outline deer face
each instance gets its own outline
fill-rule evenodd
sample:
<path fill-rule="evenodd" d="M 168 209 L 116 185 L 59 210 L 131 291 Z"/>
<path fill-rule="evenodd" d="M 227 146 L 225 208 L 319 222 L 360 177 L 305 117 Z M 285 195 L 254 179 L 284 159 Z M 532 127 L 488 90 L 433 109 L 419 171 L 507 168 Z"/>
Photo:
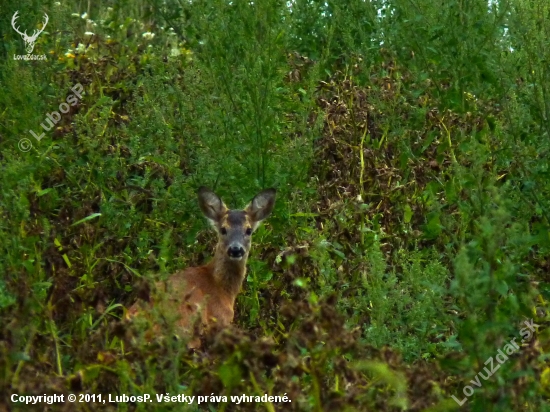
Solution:
<path fill-rule="evenodd" d="M 251 242 L 251 236 L 254 231 L 258 227 L 260 222 L 269 216 L 273 209 L 275 200 L 276 189 L 267 189 L 259 193 L 244 210 L 229 210 L 222 201 L 215 193 L 204 187 L 200 187 L 198 194 L 200 207 L 204 214 L 210 221 L 218 233 L 218 248 L 221 248 L 230 260 L 239 261 L 247 258 L 250 250 Z"/>

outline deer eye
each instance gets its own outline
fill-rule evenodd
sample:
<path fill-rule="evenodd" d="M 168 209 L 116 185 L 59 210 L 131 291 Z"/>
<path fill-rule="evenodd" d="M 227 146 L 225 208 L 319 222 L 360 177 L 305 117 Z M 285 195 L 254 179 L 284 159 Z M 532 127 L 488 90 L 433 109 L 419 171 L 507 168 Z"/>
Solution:
<path fill-rule="evenodd" d="M 223 235 L 227 235 L 227 229 L 224 227 L 223 226 L 220 230 L 220 233 Z"/>
<path fill-rule="evenodd" d="M 252 234 L 252 230 L 251 228 L 247 228 L 245 232 L 246 235 L 249 236 Z"/>

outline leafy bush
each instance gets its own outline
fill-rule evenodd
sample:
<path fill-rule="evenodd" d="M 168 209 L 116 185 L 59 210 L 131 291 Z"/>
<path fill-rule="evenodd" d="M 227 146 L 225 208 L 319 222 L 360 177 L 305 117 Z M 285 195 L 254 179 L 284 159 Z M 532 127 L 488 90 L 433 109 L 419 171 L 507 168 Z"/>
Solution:
<path fill-rule="evenodd" d="M 548 410 L 549 370 L 547 366 L 550 232 L 547 41 L 550 6 L 543 1 L 450 1 L 443 9 L 437 1 L 334 2 L 152 1 L 68 4 L 7 1 L 2 6 L 0 25 L 4 58 L 0 64 L 0 303 L 0 409 L 25 409 L 11 401 L 11 394 L 93 393 L 106 395 L 179 394 L 202 396 L 287 395 L 291 403 L 227 403 L 208 398 L 202 405 L 185 405 L 186 410 L 459 410 Z M 257 231 L 244 289 L 237 299 L 235 326 L 203 336 L 200 350 L 187 349 L 188 337 L 173 337 L 175 314 L 154 310 L 149 319 L 126 321 L 125 309 L 139 298 L 148 298 L 154 283 L 185 267 L 207 262 L 215 243 L 197 207 L 195 190 L 202 184 L 215 188 L 231 207 L 240 207 L 262 187 L 277 186 L 278 198 L 273 216 Z M 45 10 L 51 18 L 33 53 L 47 54 L 47 62 L 14 60 L 11 55 L 23 53 L 22 39 L 10 26 L 14 10 L 20 10 L 20 25 L 30 30 Z M 541 325 L 491 377 L 474 384 L 498 350 L 514 338 L 521 340 L 526 320 Z M 32 136 L 79 82 L 85 93 L 39 142 Z M 182 404 L 155 402 L 151 403 L 110 403 L 100 408 L 127 410 L 181 410 Z M 78 410 L 99 410 L 99 404 L 75 404 Z M 29 151 L 19 150 L 24 137 L 33 144 Z M 151 323 L 159 326 L 160 334 L 151 334 Z"/>

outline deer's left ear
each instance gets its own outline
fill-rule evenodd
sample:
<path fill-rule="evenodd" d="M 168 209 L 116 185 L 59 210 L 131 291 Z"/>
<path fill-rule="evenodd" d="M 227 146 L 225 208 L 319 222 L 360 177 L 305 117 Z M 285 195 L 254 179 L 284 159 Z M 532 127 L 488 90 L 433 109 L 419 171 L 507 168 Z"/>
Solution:
<path fill-rule="evenodd" d="M 268 217 L 271 213 L 274 207 L 275 200 L 276 196 L 276 189 L 270 188 L 263 191 L 256 195 L 245 209 L 246 212 L 249 216 L 252 222 L 253 228 L 256 229 L 260 222 Z"/>

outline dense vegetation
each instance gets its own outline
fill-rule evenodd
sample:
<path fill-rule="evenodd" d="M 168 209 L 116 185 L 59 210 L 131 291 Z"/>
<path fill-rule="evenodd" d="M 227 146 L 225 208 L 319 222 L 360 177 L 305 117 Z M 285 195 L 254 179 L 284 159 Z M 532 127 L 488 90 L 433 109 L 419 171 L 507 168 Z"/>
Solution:
<path fill-rule="evenodd" d="M 0 12 L 0 410 L 90 410 L 445 411 L 549 411 L 550 384 L 548 315 L 550 292 L 550 4 L 547 0 L 377 0 L 285 1 L 161 0 L 74 2 L 4 0 Z M 171 314 L 153 313 L 162 333 L 152 336 L 146 322 L 125 320 L 126 307 L 155 293 L 153 284 L 180 269 L 209 261 L 216 239 L 198 209 L 195 190 L 202 185 L 213 187 L 232 207 L 241 207 L 263 187 L 279 188 L 275 213 L 256 233 L 246 281 L 237 301 L 235 327 L 203 337 L 200 350 L 187 350 L 187 337 L 174 337 Z M 12 395 L 70 394 L 152 395 L 154 402 L 24 404 L 12 402 Z M 32 51 L 48 60 L 24 61 L 13 56 L 26 54 L 21 36 L 12 29 L 11 19 L 17 9 L 21 31 L 39 29 L 45 11 L 50 19 Z M 79 83 L 84 93 L 39 142 L 33 136 L 70 95 Z M 287 396 L 291 403 L 231 402 L 230 395 Z M 155 394 L 209 396 L 202 404 L 157 402 Z M 490 362 L 500 351 L 510 354 L 492 375 Z M 506 351 L 513 338 L 519 345 L 513 354 Z M 210 395 L 228 396 L 228 402 L 210 399 Z M 525 323 L 531 321 L 539 326 L 532 333 Z"/>

